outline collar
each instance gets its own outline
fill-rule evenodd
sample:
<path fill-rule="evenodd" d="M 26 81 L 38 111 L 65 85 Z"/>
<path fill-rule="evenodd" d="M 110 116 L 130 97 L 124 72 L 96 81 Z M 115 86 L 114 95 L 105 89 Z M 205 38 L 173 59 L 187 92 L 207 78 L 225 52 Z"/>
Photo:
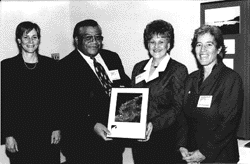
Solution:
<path fill-rule="evenodd" d="M 165 70 L 170 59 L 171 59 L 169 54 L 167 54 L 162 60 L 159 64 L 155 71 L 160 72 L 161 72 Z M 153 60 L 152 56 L 144 68 L 144 70 L 150 70 L 151 65 L 152 65 Z"/>
<path fill-rule="evenodd" d="M 93 61 L 93 59 L 92 59 L 88 56 L 83 53 L 78 49 L 77 50 L 81 55 L 88 63 L 92 63 Z M 99 63 L 101 58 L 101 57 L 99 53 L 95 56 L 95 58 Z"/>
<path fill-rule="evenodd" d="M 111 74 L 107 66 L 101 56 L 99 52 L 95 57 L 96 61 L 100 63 L 104 68 L 111 82 L 113 82 L 113 79 L 111 78 Z M 80 50 L 77 49 L 77 50 L 85 60 L 91 68 L 95 74 L 96 74 L 93 62 L 93 58 L 92 60 L 89 56 L 83 54 Z"/>
<path fill-rule="evenodd" d="M 203 81 L 204 75 L 204 69 L 205 68 L 201 67 L 200 72 L 200 79 L 202 79 Z M 212 72 L 216 69 L 219 64 L 220 66 L 220 62 L 218 63 L 217 63 L 214 65 L 210 74 L 212 74 Z"/>
<path fill-rule="evenodd" d="M 149 76 L 150 70 L 153 60 L 152 56 L 151 58 L 148 62 L 144 68 L 145 72 L 145 76 L 144 77 L 146 82 L 148 82 L 159 77 L 159 72 L 163 72 L 166 68 L 168 64 L 170 59 L 171 59 L 169 55 L 168 53 L 161 61 L 158 66 L 155 70 L 151 76 Z"/>

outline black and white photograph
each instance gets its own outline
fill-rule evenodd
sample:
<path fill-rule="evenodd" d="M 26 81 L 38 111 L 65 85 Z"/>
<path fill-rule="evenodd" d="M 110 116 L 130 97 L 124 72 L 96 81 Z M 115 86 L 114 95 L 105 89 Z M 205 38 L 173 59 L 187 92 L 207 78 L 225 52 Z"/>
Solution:
<path fill-rule="evenodd" d="M 116 122 L 138 122 L 138 123 L 140 122 L 142 101 L 142 94 L 126 93 L 118 93 L 117 98 L 117 105 L 115 119 Z"/>
<path fill-rule="evenodd" d="M 234 6 L 232 7 L 225 7 L 210 9 L 206 9 L 205 12 L 205 24 L 218 26 L 222 31 L 223 35 L 234 34 L 239 34 L 240 32 L 240 6 Z"/>
<path fill-rule="evenodd" d="M 250 25 L 250 0 L 118 0 L 0 0 L 0 58 L 1 66 L 0 131 L 0 164 L 103 164 L 162 164 L 185 163 L 195 164 L 210 163 L 227 163 L 250 164 L 250 96 L 249 92 L 250 88 Z"/>

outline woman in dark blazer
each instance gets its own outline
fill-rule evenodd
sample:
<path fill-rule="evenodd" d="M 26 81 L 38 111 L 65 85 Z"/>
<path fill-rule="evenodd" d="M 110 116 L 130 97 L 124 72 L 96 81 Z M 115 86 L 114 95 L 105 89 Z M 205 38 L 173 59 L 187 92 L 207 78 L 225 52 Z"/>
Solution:
<path fill-rule="evenodd" d="M 147 119 L 147 124 L 146 139 L 136 142 L 132 147 L 133 156 L 135 164 L 158 164 L 169 163 L 167 164 L 175 163 L 177 158 L 176 143 L 177 127 L 176 120 L 180 112 L 184 94 L 184 82 L 188 74 L 187 68 L 182 64 L 170 58 L 170 52 L 174 46 L 174 30 L 171 24 L 163 20 L 155 20 L 147 25 L 144 31 L 144 44 L 151 57 L 150 59 L 139 62 L 134 67 L 132 75 L 132 86 L 138 88 L 149 88 L 149 97 Z"/>
<path fill-rule="evenodd" d="M 180 151 L 186 163 L 237 163 L 239 160 L 239 154 L 237 140 L 237 131 L 241 118 L 243 107 L 243 101 L 244 97 L 242 80 L 238 73 L 224 65 L 222 61 L 225 55 L 225 48 L 223 36 L 219 28 L 215 26 L 204 25 L 195 30 L 194 36 L 192 42 L 192 51 L 196 58 L 200 69 L 190 74 L 185 85 L 185 94 L 183 107 L 184 111 L 183 115 L 186 116 L 182 120 L 187 120 L 182 122 L 183 125 L 180 131 Z"/>
<path fill-rule="evenodd" d="M 1 91 L 2 135 L 3 142 L 6 146 L 6 153 L 10 159 L 11 164 L 40 164 L 44 163 L 53 164 L 60 164 L 60 151 L 57 145 L 60 139 L 59 120 L 56 119 L 59 112 L 57 112 L 55 86 L 56 84 L 54 71 L 56 62 L 52 59 L 48 57 L 40 55 L 38 51 L 41 36 L 40 32 L 40 28 L 37 24 L 26 21 L 19 24 L 16 29 L 16 40 L 19 50 L 19 54 L 13 57 L 6 59 L 1 62 Z"/>

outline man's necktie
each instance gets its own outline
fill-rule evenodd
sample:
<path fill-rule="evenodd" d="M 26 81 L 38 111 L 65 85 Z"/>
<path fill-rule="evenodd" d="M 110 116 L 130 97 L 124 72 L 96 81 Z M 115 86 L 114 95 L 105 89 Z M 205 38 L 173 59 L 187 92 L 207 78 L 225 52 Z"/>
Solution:
<path fill-rule="evenodd" d="M 97 62 L 95 58 L 93 58 L 93 61 L 96 73 L 97 74 L 100 81 L 105 90 L 106 91 L 104 92 L 110 96 L 112 86 L 108 76 L 103 66 L 98 62 Z"/>

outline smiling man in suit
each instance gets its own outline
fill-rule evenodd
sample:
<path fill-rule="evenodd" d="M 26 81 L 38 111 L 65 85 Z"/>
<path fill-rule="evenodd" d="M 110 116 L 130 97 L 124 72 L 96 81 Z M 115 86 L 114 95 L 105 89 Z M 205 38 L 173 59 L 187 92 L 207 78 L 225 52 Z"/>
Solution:
<path fill-rule="evenodd" d="M 60 94 L 64 110 L 63 113 L 62 124 L 63 128 L 62 133 L 63 154 L 65 155 L 67 163 L 92 163 L 102 163 L 117 164 L 122 163 L 122 155 L 124 148 L 119 140 L 107 138 L 107 134 L 110 133 L 107 128 L 110 98 L 110 91 L 112 87 L 130 87 L 130 79 L 125 73 L 120 59 L 117 53 L 102 49 L 102 44 L 103 38 L 101 28 L 97 22 L 91 19 L 87 19 L 76 24 L 73 35 L 75 50 L 59 62 L 62 73 L 61 81 L 63 93 Z"/>

